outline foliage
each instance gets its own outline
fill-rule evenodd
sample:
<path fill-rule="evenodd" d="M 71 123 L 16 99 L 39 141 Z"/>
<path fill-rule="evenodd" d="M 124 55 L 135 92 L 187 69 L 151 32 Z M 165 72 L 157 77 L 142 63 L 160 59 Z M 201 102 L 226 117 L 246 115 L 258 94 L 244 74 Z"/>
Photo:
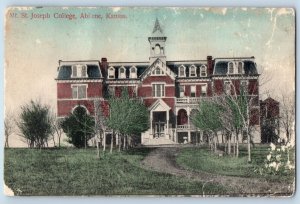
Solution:
<path fill-rule="evenodd" d="M 214 101 L 209 101 L 203 100 L 199 105 L 199 110 L 193 115 L 191 119 L 193 124 L 198 128 L 204 131 L 210 131 L 214 132 L 218 131 L 221 127 L 222 126 L 220 118 L 220 114 L 222 110 L 222 107 L 216 103 L 212 102 Z"/>
<path fill-rule="evenodd" d="M 266 157 L 265 164 L 264 168 L 261 168 L 260 171 L 261 174 L 266 174 L 281 175 L 288 172 L 289 171 L 293 170 L 295 167 L 291 162 L 289 158 L 289 152 L 291 147 L 290 143 L 276 147 L 276 145 L 272 143 L 270 143 L 269 153 Z"/>
<path fill-rule="evenodd" d="M 202 194 L 202 189 L 203 185 L 206 194 L 220 195 L 229 192 L 228 187 L 224 187 L 216 184 L 206 183 L 205 186 L 200 182 L 193 181 L 168 174 L 151 171 L 141 168 L 141 160 L 153 149 L 133 149 L 122 154 L 117 153 L 107 154 L 100 159 L 95 159 L 95 149 L 91 148 L 85 149 L 64 148 L 56 149 L 47 149 L 40 151 L 19 148 L 15 149 L 5 149 L 5 164 L 4 175 L 5 183 L 18 195 L 77 195 L 123 195 L 138 194 L 151 195 L 155 194 L 162 195 L 176 195 L 180 194 L 191 195 Z"/>
<path fill-rule="evenodd" d="M 93 134 L 94 134 L 95 122 L 93 117 L 87 114 L 86 110 L 82 107 L 78 106 L 71 114 L 62 121 L 61 126 L 63 130 L 66 134 L 68 138 L 68 142 L 78 148 L 86 147 L 89 139 L 92 138 Z"/>
<path fill-rule="evenodd" d="M 47 142 L 49 137 L 52 132 L 51 123 L 50 109 L 47 105 L 43 105 L 39 102 L 30 101 L 30 103 L 25 105 L 21 107 L 20 121 L 17 124 L 20 130 L 22 135 L 26 140 L 30 148 L 35 146 L 39 148 L 40 148 L 44 147 Z"/>
<path fill-rule="evenodd" d="M 111 97 L 109 100 L 110 111 L 110 115 L 107 121 L 108 127 L 119 133 L 129 135 L 134 134 L 138 134 L 147 130 L 149 126 L 149 114 L 147 109 L 141 101 L 135 98 L 130 98 L 127 91 L 123 90 L 121 97 Z"/>

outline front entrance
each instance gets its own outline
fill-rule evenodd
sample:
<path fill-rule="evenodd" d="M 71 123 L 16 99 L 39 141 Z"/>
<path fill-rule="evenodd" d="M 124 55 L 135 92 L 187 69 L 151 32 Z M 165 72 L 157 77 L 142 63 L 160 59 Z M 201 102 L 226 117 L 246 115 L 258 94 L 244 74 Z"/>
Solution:
<path fill-rule="evenodd" d="M 153 126 L 153 132 L 154 138 L 164 137 L 165 135 L 166 116 L 166 111 L 155 111 L 157 112 L 153 112 L 153 123 L 152 128 Z"/>

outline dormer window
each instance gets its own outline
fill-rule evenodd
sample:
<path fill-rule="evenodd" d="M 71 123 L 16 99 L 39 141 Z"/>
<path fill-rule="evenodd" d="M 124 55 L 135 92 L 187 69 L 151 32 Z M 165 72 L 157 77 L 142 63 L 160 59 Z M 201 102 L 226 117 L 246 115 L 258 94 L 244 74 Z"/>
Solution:
<path fill-rule="evenodd" d="M 124 67 L 120 67 L 119 70 L 119 78 L 123 79 L 126 78 L 125 68 Z"/>
<path fill-rule="evenodd" d="M 75 78 L 82 78 L 87 76 L 87 72 L 86 65 L 83 65 L 79 64 L 77 65 L 72 65 L 72 77 Z"/>
<path fill-rule="evenodd" d="M 202 77 L 206 77 L 207 75 L 207 67 L 204 65 L 203 64 L 200 68 L 200 76 Z"/>
<path fill-rule="evenodd" d="M 178 72 L 179 77 L 185 77 L 186 76 L 185 73 L 185 68 L 182 64 L 179 68 L 179 72 L 178 70 L 179 74 Z"/>
<path fill-rule="evenodd" d="M 238 74 L 243 74 L 243 69 L 244 65 L 243 62 L 238 62 Z"/>
<path fill-rule="evenodd" d="M 191 65 L 189 69 L 190 73 L 190 77 L 196 77 L 196 68 L 193 64 L 192 67 Z"/>
<path fill-rule="evenodd" d="M 137 71 L 136 67 L 131 67 L 130 70 L 130 78 L 137 78 Z"/>
<path fill-rule="evenodd" d="M 161 69 L 158 65 L 152 72 L 152 75 L 164 75 L 164 71 L 162 70 Z"/>
<path fill-rule="evenodd" d="M 234 74 L 234 66 L 233 62 L 229 62 L 228 65 L 228 74 Z"/>
<path fill-rule="evenodd" d="M 110 79 L 114 79 L 115 77 L 115 71 L 114 67 L 109 67 L 108 72 L 108 78 Z"/>

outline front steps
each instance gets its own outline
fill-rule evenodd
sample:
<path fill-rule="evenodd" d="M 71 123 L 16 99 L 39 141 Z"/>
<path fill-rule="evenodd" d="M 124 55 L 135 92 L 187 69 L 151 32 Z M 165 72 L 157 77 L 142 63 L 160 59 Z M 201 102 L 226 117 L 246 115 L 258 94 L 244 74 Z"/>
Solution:
<path fill-rule="evenodd" d="M 171 140 L 164 137 L 159 137 L 161 138 L 155 138 L 151 139 L 153 138 L 149 139 L 151 138 L 144 139 L 143 143 L 141 144 L 144 146 L 152 146 L 167 145 L 172 145 L 177 144 L 177 143 Z"/>

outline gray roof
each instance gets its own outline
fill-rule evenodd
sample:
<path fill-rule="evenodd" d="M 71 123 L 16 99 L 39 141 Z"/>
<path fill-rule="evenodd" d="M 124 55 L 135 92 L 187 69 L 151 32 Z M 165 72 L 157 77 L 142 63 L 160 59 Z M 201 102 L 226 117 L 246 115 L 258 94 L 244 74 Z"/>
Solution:
<path fill-rule="evenodd" d="M 233 60 L 225 60 L 222 59 L 215 62 L 214 71 L 214 75 L 227 75 L 228 71 L 228 63 Z M 244 74 L 247 75 L 256 75 L 258 74 L 256 65 L 254 61 L 253 60 L 249 60 L 245 59 L 246 60 L 239 60 L 242 61 L 244 64 Z"/>

